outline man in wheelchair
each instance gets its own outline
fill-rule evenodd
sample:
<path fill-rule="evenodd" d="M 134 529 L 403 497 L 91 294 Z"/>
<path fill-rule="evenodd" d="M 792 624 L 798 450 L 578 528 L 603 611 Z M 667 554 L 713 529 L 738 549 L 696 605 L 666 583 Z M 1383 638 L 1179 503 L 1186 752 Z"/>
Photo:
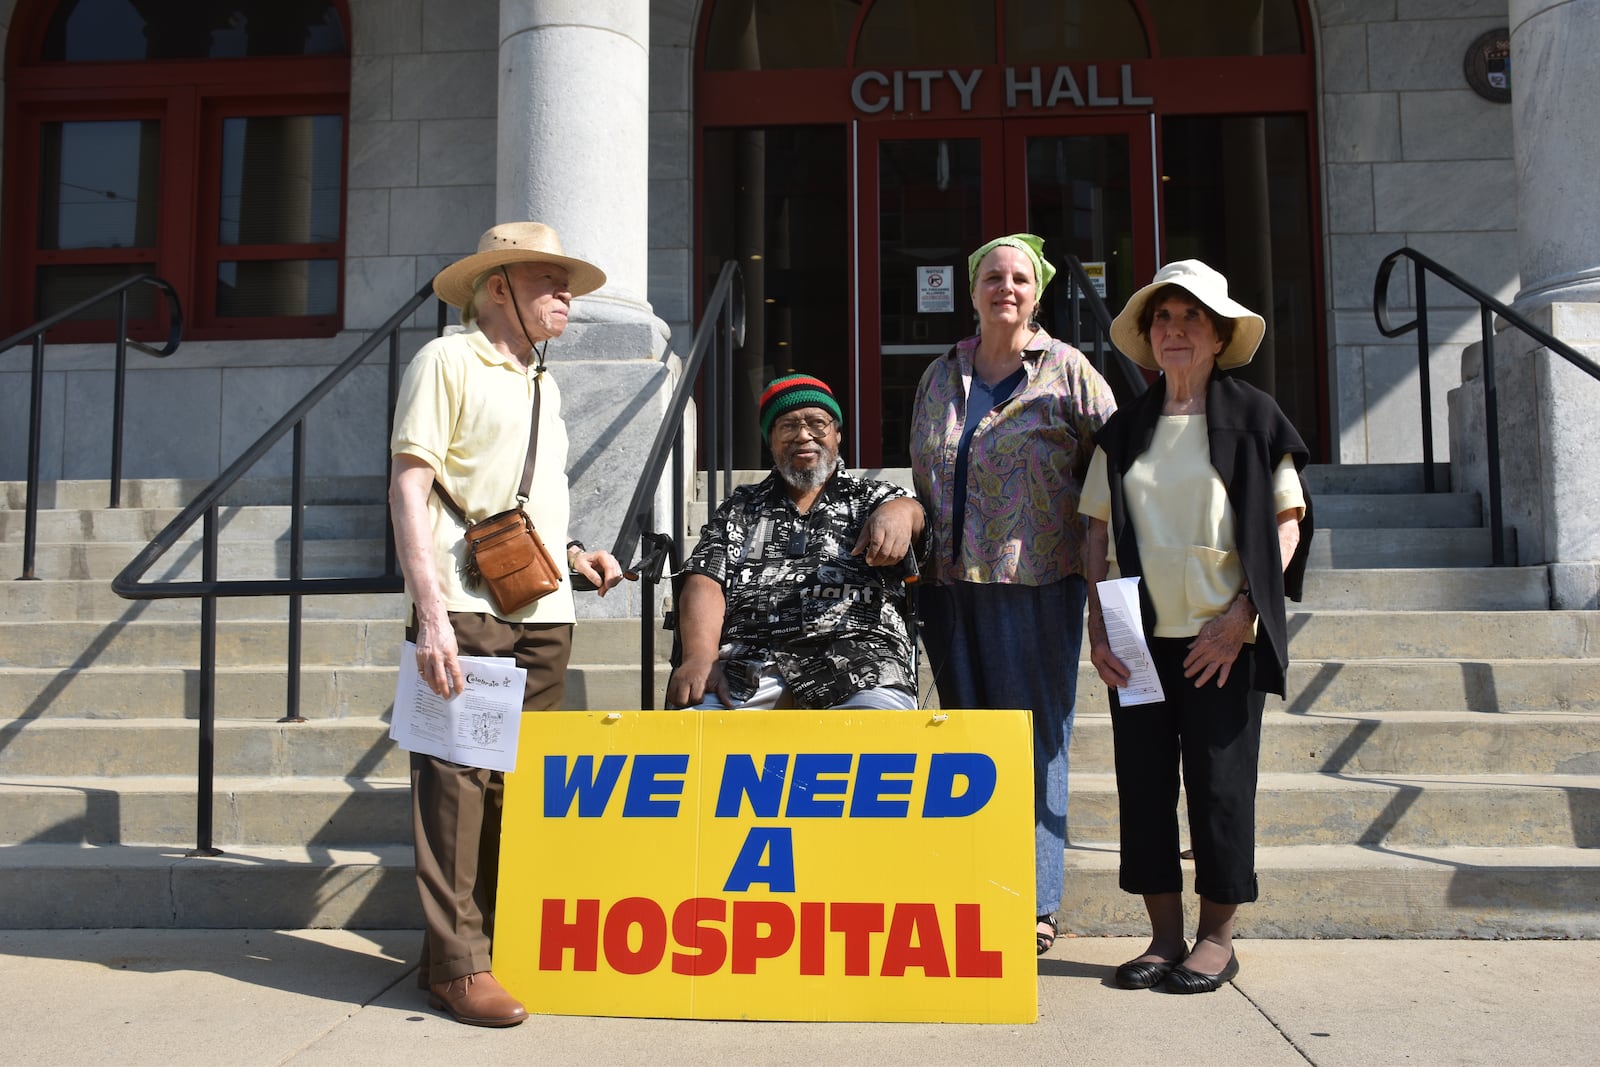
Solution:
<path fill-rule="evenodd" d="M 761 394 L 759 420 L 774 459 L 774 471 L 759 484 L 737 487 L 702 530 L 700 542 L 675 580 L 680 660 L 668 682 L 667 706 L 701 708 L 915 708 L 918 700 L 904 575 L 915 572 L 915 550 L 924 539 L 925 517 L 921 506 L 907 491 L 891 483 L 850 476 L 839 459 L 841 410 L 828 385 L 810 375 L 792 374 L 773 380 Z"/>

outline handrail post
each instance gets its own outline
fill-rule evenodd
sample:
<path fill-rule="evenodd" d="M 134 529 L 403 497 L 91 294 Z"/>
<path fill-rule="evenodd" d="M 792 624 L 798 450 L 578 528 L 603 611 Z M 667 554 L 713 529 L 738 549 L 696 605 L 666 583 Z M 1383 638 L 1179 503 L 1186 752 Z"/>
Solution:
<path fill-rule="evenodd" d="M 1416 263 L 1414 267 L 1419 364 L 1419 386 L 1421 409 L 1421 438 L 1424 472 L 1424 492 L 1431 493 L 1435 491 L 1433 433 L 1433 426 L 1431 418 L 1431 391 L 1429 369 L 1429 331 L 1426 295 L 1426 272 L 1422 264 Z"/>
<path fill-rule="evenodd" d="M 44 355 L 44 335 L 42 331 L 33 337 L 32 378 L 30 394 L 30 428 L 28 448 L 26 493 L 24 527 L 23 580 L 36 580 L 35 563 L 37 544 L 37 517 L 39 502 L 39 474 L 42 428 L 42 414 Z"/>
<path fill-rule="evenodd" d="M 304 417 L 295 424 L 292 437 L 293 457 L 292 461 L 289 563 L 291 581 L 299 582 L 304 576 L 303 560 L 305 545 L 304 528 L 305 422 Z M 303 595 L 296 593 L 289 596 L 287 637 L 288 641 L 285 714 L 279 722 L 302 723 L 306 721 L 300 712 L 303 639 L 302 635 Z"/>
<path fill-rule="evenodd" d="M 1498 427 L 1497 393 L 1494 358 L 1493 312 L 1488 306 L 1479 305 L 1482 334 L 1482 370 L 1484 381 L 1484 397 L 1487 446 L 1486 456 L 1492 555 L 1495 565 L 1503 565 L 1507 562 L 1504 540 L 1501 489 L 1500 455 Z"/>
<path fill-rule="evenodd" d="M 197 778 L 197 844 L 189 856 L 216 856 L 222 853 L 213 846 L 216 687 L 217 595 L 208 592 L 201 600 L 201 646 L 200 650 L 198 759 Z M 216 582 L 218 565 L 217 507 L 213 504 L 205 513 L 202 530 L 202 580 L 208 583 Z"/>
<path fill-rule="evenodd" d="M 111 455 L 110 494 L 109 507 L 120 508 L 122 467 L 122 452 L 125 411 L 125 390 L 128 344 L 127 337 L 128 289 L 122 289 L 118 295 L 118 314 L 115 353 L 114 386 Z"/>

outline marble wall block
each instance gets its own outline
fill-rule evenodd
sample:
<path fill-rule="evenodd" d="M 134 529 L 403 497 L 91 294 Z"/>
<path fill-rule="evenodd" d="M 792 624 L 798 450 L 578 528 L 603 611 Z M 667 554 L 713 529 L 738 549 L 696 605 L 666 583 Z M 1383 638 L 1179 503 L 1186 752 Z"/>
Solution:
<path fill-rule="evenodd" d="M 1469 18 L 1385 23 L 1368 26 L 1369 83 L 1374 90 L 1453 90 L 1463 86 L 1462 61 L 1467 48 L 1480 34 L 1506 25 L 1506 17 L 1502 15 L 1497 18 Z"/>
<path fill-rule="evenodd" d="M 348 189 L 387 188 L 416 185 L 418 170 L 418 123 L 414 121 L 351 122 L 349 137 L 349 161 L 346 184 Z"/>
<path fill-rule="evenodd" d="M 393 190 L 391 194 L 391 252 L 398 254 L 412 255 L 445 254 L 457 258 L 476 249 L 479 236 L 495 223 L 494 212 L 495 189 L 493 185 L 447 186 Z"/>
<path fill-rule="evenodd" d="M 419 184 L 424 186 L 483 185 L 493 182 L 496 168 L 496 147 L 497 123 L 493 118 L 472 119 L 425 120 L 420 123 L 420 151 Z"/>
<path fill-rule="evenodd" d="M 1396 18 L 1396 0 L 1322 0 L 1312 8 L 1323 27 L 1390 21 Z"/>
<path fill-rule="evenodd" d="M 423 0 L 421 25 L 424 48 L 432 52 L 492 50 L 498 46 L 499 0 Z"/>
<path fill-rule="evenodd" d="M 1460 231 L 1513 229 L 1517 226 L 1516 207 L 1517 185 L 1514 163 L 1508 159 L 1385 164 L 1374 167 L 1374 193 L 1375 223 L 1378 229 L 1392 231 Z"/>
<path fill-rule="evenodd" d="M 1374 216 L 1371 166 L 1367 164 L 1330 164 L 1326 167 L 1324 188 L 1326 199 L 1328 228 L 1330 233 L 1371 233 L 1374 228 Z"/>
<path fill-rule="evenodd" d="M 491 51 L 435 52 L 394 57 L 394 118 L 436 119 L 463 118 L 494 118 L 497 110 L 498 76 L 495 53 Z"/>
<path fill-rule="evenodd" d="M 1511 159 L 1513 153 L 1512 112 L 1510 107 L 1485 100 L 1469 89 L 1400 93 L 1403 156 L 1406 161 Z"/>
<path fill-rule="evenodd" d="M 1370 89 L 1367 70 L 1367 33 L 1364 24 L 1324 27 L 1319 39 L 1319 63 L 1322 74 L 1322 92 L 1327 93 L 1358 93 Z"/>
<path fill-rule="evenodd" d="M 0 480 L 19 481 L 26 479 L 32 390 L 31 354 L 15 350 L 0 372 Z M 51 370 L 47 348 L 45 371 L 42 382 L 39 473 L 42 479 L 64 478 L 62 455 L 65 406 L 69 374 Z M 112 415 L 108 400 L 103 415 L 91 410 L 82 414 L 90 421 L 109 427 Z"/>
<path fill-rule="evenodd" d="M 350 0 L 352 26 L 349 31 L 353 56 L 414 53 L 422 49 L 422 14 L 423 0 Z"/>
<path fill-rule="evenodd" d="M 1323 138 L 1328 162 L 1349 163 L 1397 160 L 1401 158 L 1400 114 L 1398 97 L 1393 92 L 1328 94 L 1324 97 Z"/>
<path fill-rule="evenodd" d="M 347 259 L 345 266 L 345 325 L 349 331 L 371 331 L 387 320 L 414 292 L 415 263 L 411 257 L 396 256 L 392 257 L 368 257 Z"/>

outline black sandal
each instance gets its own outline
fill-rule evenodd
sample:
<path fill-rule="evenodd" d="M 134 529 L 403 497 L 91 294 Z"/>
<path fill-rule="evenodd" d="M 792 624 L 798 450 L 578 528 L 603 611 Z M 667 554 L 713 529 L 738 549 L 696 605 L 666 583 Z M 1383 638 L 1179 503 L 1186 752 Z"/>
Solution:
<path fill-rule="evenodd" d="M 1056 918 L 1053 914 L 1036 916 L 1036 936 L 1037 954 L 1042 955 L 1050 950 L 1059 932 L 1059 928 Z"/>

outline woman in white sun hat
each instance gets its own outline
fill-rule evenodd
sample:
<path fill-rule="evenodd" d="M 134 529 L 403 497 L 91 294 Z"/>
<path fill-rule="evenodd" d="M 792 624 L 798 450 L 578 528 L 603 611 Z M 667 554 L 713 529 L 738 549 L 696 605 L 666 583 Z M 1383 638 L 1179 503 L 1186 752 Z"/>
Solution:
<path fill-rule="evenodd" d="M 1309 458 L 1307 446 L 1270 396 L 1225 372 L 1249 363 L 1264 336 L 1264 319 L 1229 297 L 1225 277 L 1197 259 L 1170 263 L 1132 297 L 1112 325 L 1112 339 L 1131 360 L 1161 374 L 1143 396 L 1120 409 L 1100 432 L 1078 510 L 1090 518 L 1088 541 L 1090 660 L 1110 690 L 1121 835 L 1120 887 L 1143 896 L 1153 931 L 1147 951 L 1116 969 L 1119 986 L 1187 993 L 1214 991 L 1239 973 L 1232 942 L 1236 909 L 1258 897 L 1254 860 L 1254 807 L 1262 714 L 1267 691 L 1284 695 L 1287 658 L 1285 595 L 1297 600 L 1310 538 L 1308 498 L 1298 474 Z M 1138 576 L 1143 626 L 1165 699 L 1123 709 L 1117 694 L 1130 678 L 1127 666 L 1112 651 L 1095 586 L 1099 579 Z M 1185 940 L 1177 806 L 1180 764 L 1188 807 L 1199 915 L 1192 951 Z"/>

